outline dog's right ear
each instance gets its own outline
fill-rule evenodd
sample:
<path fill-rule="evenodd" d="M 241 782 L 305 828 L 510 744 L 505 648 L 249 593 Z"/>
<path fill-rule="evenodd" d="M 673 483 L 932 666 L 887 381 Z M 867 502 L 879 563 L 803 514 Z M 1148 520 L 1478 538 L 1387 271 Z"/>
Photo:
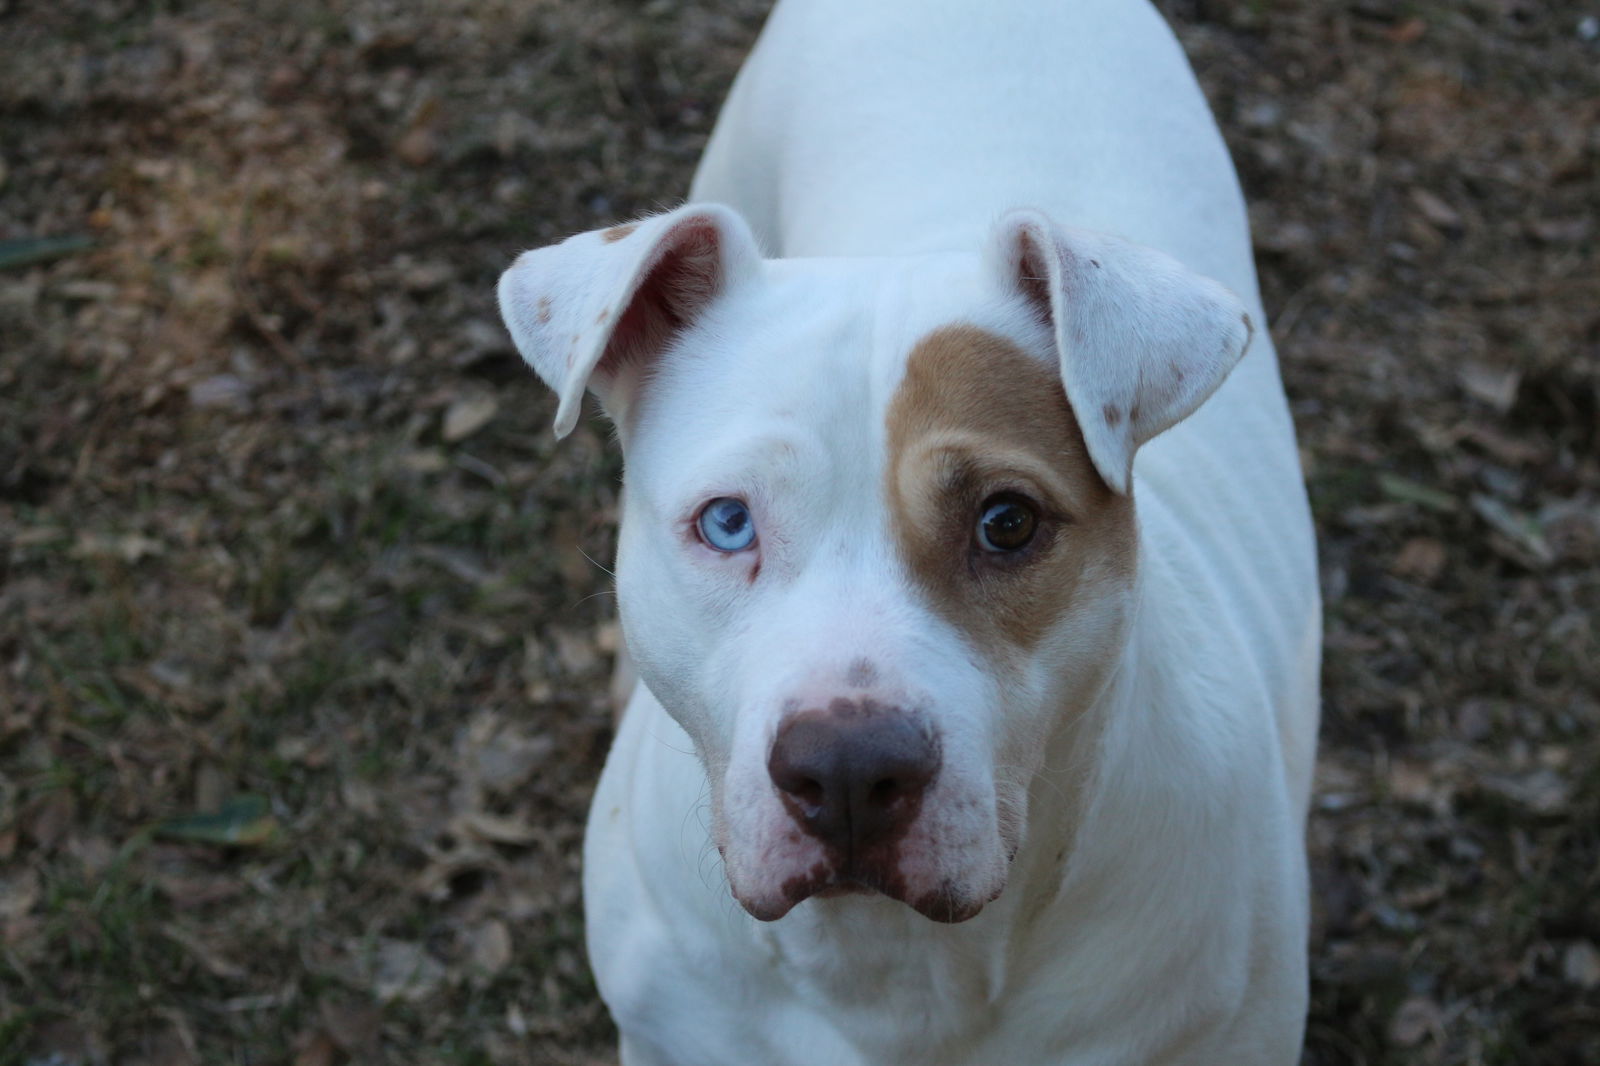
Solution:
<path fill-rule="evenodd" d="M 1107 486 L 1120 495 L 1131 491 L 1134 453 L 1146 442 L 1188 416 L 1218 388 L 1248 348 L 1255 329 L 1237 297 L 1219 284 L 1194 273 L 1167 254 L 1099 233 L 1058 226 L 1040 212 L 1023 209 L 1007 214 L 995 232 L 988 254 L 1006 285 L 1026 300 L 1054 331 L 1063 387 L 1076 416 L 1091 460 Z"/>
<path fill-rule="evenodd" d="M 579 234 L 559 244 L 526 252 L 502 275 L 497 289 L 501 314 L 522 357 L 559 396 L 554 428 L 557 438 L 566 436 L 577 422 L 585 388 L 593 390 L 614 423 L 623 421 L 647 366 L 709 302 L 758 268 L 761 255 L 744 220 L 729 207 L 693 204 L 623 225 Z"/>

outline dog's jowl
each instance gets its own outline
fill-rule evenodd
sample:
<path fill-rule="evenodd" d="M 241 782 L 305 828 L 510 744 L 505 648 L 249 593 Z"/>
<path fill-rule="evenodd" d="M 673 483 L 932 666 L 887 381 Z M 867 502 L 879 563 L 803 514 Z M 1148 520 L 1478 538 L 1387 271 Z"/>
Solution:
<path fill-rule="evenodd" d="M 733 89 L 685 206 L 523 254 L 500 281 L 501 309 L 521 353 L 558 395 L 557 434 L 571 431 L 589 391 L 616 427 L 626 466 L 616 585 L 635 686 L 595 798 L 586 842 L 585 894 L 590 955 L 629 1066 L 928 1064 L 1293 1064 L 1306 1003 L 1307 895 L 1303 832 L 1317 718 L 1319 619 L 1311 527 L 1274 351 L 1264 326 L 1243 203 L 1221 139 L 1173 37 L 1143 0 L 1081 0 L 1072 4 L 781 0 Z"/>

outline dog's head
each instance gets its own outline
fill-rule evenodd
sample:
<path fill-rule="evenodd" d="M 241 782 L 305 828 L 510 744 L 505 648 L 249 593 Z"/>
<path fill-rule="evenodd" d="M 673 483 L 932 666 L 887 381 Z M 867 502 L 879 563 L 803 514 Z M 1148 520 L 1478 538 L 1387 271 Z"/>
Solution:
<path fill-rule="evenodd" d="M 1251 327 L 1235 297 L 1162 254 L 1019 211 L 998 222 L 987 250 L 883 260 L 763 260 L 743 220 L 725 207 L 694 205 L 524 254 L 500 280 L 500 307 L 521 353 L 558 395 L 557 435 L 574 427 L 586 388 L 597 395 L 623 441 L 627 477 L 616 574 L 625 634 L 643 680 L 692 738 L 709 776 L 713 830 L 734 896 L 755 917 L 775 920 L 808 896 L 877 890 L 940 922 L 968 919 L 1000 893 L 1028 823 L 1028 792 L 1049 741 L 1102 692 L 1127 639 L 1137 560 L 1131 477 L 1135 450 L 1194 410 L 1219 385 L 1247 346 Z"/>

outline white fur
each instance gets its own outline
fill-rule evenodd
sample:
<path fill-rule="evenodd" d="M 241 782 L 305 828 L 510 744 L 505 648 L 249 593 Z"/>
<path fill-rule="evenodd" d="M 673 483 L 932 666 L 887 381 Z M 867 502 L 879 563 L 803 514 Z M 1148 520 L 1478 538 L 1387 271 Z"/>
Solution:
<path fill-rule="evenodd" d="M 628 471 L 617 571 L 624 628 L 641 677 L 595 796 L 584 860 L 590 952 L 602 994 L 619 1022 L 626 1066 L 926 1064 L 1289 1064 L 1297 1058 L 1306 999 L 1304 823 L 1316 726 L 1319 619 L 1311 529 L 1290 425 L 1256 287 L 1242 200 L 1223 146 L 1176 42 L 1143 2 L 782 0 L 735 86 L 698 175 L 693 197 L 736 207 L 691 206 L 646 221 L 620 240 L 591 233 L 522 257 L 501 282 L 501 303 L 520 350 L 561 396 L 558 432 L 570 428 L 586 382 L 622 429 Z M 992 661 L 929 605 L 899 559 L 884 502 L 885 414 L 916 341 L 950 323 L 972 323 L 1058 365 L 1098 471 L 1138 503 L 1139 579 L 1075 604 L 1025 657 Z M 908 841 L 906 879 L 993 900 L 961 924 L 940 924 L 885 896 L 808 899 L 769 923 L 743 913 L 772 904 L 783 876 L 820 860 L 814 844 L 792 833 L 764 767 L 784 707 L 827 701 L 861 657 L 875 666 L 872 696 L 923 716 L 944 740 L 945 763 Z M 759 550 L 723 556 L 694 541 L 693 517 L 704 500 L 731 494 L 750 501 Z"/>

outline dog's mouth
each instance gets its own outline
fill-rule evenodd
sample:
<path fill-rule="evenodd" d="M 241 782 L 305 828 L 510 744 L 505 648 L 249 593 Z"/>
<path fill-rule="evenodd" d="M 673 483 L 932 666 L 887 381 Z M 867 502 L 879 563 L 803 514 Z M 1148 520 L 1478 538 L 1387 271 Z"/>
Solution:
<path fill-rule="evenodd" d="M 830 899 L 853 895 L 873 895 L 877 890 L 859 882 L 838 882 L 826 885 L 818 889 L 812 894 L 815 898 Z"/>
<path fill-rule="evenodd" d="M 753 917 L 763 921 L 774 921 L 788 914 L 793 907 L 809 898 L 832 900 L 855 896 L 866 897 L 880 895 L 906 905 L 932 921 L 953 924 L 969 920 L 1001 893 L 999 888 L 985 897 L 976 897 L 964 892 L 948 880 L 941 882 L 935 890 L 918 892 L 911 891 L 905 878 L 898 874 L 887 878 L 860 871 L 841 873 L 819 864 L 806 872 L 792 876 L 782 883 L 776 898 L 769 900 L 750 899 L 736 892 L 736 898 Z"/>

